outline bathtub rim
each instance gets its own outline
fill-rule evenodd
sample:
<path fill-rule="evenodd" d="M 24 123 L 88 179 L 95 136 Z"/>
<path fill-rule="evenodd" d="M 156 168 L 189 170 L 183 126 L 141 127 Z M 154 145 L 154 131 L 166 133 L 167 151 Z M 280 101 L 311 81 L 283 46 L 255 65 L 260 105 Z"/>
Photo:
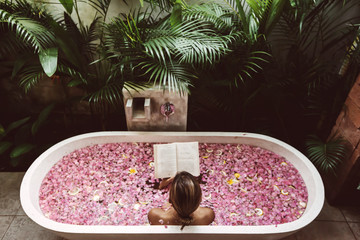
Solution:
<path fill-rule="evenodd" d="M 120 234 L 124 233 L 129 234 L 195 234 L 255 234 L 273 234 L 294 232 L 310 224 L 319 214 L 323 206 L 325 198 L 324 188 L 322 180 L 317 170 L 307 157 L 290 145 L 282 141 L 272 137 L 256 133 L 238 132 L 149 132 L 127 131 L 108 131 L 104 132 L 96 132 L 81 134 L 68 138 L 57 143 L 41 154 L 33 163 L 26 172 L 22 181 L 20 189 L 20 199 L 23 209 L 27 216 L 39 225 L 55 232 L 87 234 Z M 47 157 L 55 150 L 75 141 L 93 137 L 130 136 L 138 136 L 141 135 L 170 136 L 192 136 L 205 137 L 209 136 L 218 137 L 237 137 L 254 138 L 269 141 L 282 147 L 290 151 L 303 161 L 307 168 L 311 171 L 311 175 L 314 181 L 316 192 L 315 200 L 310 209 L 298 219 L 292 222 L 283 224 L 275 225 L 249 226 L 187 226 L 182 232 L 178 226 L 169 226 L 165 229 L 164 226 L 118 226 L 98 225 L 94 226 L 86 225 L 75 225 L 56 222 L 47 218 L 32 205 L 31 202 L 25 200 L 31 195 L 30 180 L 42 162 Z"/>

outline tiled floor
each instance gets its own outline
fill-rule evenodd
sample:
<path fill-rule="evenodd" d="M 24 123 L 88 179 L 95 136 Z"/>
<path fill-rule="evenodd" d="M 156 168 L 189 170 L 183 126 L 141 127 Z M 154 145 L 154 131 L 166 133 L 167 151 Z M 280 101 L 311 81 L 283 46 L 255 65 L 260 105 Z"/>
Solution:
<path fill-rule="evenodd" d="M 0 240 L 65 240 L 55 235 L 40 227 L 27 217 L 20 206 L 19 193 L 21 181 L 25 173 L 12 173 L 0 172 Z M 324 208 L 316 220 L 306 227 L 295 234 L 284 239 L 286 240 L 360 240 L 360 207 L 333 207 L 325 202 Z"/>

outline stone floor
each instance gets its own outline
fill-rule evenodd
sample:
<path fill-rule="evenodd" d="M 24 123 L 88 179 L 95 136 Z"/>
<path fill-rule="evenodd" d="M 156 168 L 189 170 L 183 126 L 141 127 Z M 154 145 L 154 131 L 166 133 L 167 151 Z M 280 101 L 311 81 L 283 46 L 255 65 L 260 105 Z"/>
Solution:
<path fill-rule="evenodd" d="M 21 181 L 24 175 L 23 171 L 11 173 L 5 172 L 0 172 L 0 240 L 65 240 L 57 236 L 38 226 L 27 217 L 20 206 L 19 193 Z M 358 207 L 335 207 L 331 206 L 327 203 L 325 203 L 323 210 L 314 222 L 309 225 L 295 234 L 284 239 L 286 240 L 360 240 L 360 202 Z"/>

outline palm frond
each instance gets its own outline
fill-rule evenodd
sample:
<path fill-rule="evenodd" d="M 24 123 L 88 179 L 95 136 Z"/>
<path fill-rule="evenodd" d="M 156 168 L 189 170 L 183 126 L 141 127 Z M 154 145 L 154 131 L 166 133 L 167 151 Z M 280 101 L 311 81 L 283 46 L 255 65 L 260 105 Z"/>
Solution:
<path fill-rule="evenodd" d="M 175 3 L 175 0 L 145 0 L 147 2 L 154 8 L 158 7 L 160 10 L 170 12 L 173 7 Z M 144 1 L 143 0 L 139 0 L 142 1 Z"/>
<path fill-rule="evenodd" d="M 234 34 L 223 37 L 217 36 L 214 31 L 206 27 L 207 23 L 201 21 L 193 20 L 184 22 L 176 26 L 171 27 L 165 24 L 160 28 L 153 31 L 148 40 L 144 42 L 145 52 L 154 58 L 165 63 L 167 61 L 172 58 L 172 54 L 179 60 L 179 63 L 202 65 L 211 64 L 217 61 L 224 54 L 228 51 L 228 44 L 239 35 Z"/>
<path fill-rule="evenodd" d="M 234 16 L 237 16 L 242 26 L 243 31 L 248 34 L 250 33 L 250 19 L 252 14 L 251 9 L 249 5 L 246 0 L 223 0 L 223 6 L 233 13 Z"/>
<path fill-rule="evenodd" d="M 274 27 L 278 22 L 281 17 L 283 12 L 282 10 L 286 4 L 286 0 L 275 0 L 271 1 L 267 1 L 267 3 L 265 6 L 265 13 L 263 16 L 262 24 L 264 25 L 264 34 L 268 36 L 272 31 Z"/>
<path fill-rule="evenodd" d="M 188 92 L 189 86 L 191 86 L 191 79 L 195 77 L 185 66 L 180 64 L 175 63 L 171 63 L 163 64 L 162 62 L 151 60 L 147 60 L 149 61 L 144 61 L 140 63 L 138 67 L 144 70 L 144 75 L 149 76 L 149 80 L 156 84 L 160 86 L 167 86 L 170 91 L 174 91 L 182 93 Z"/>
<path fill-rule="evenodd" d="M 214 32 L 209 29 L 203 28 L 204 25 L 200 22 L 196 24 L 196 21 L 192 21 L 186 24 L 185 24 L 179 29 L 182 33 L 182 35 L 175 39 L 175 53 L 178 58 L 180 63 L 184 62 L 190 64 L 201 65 L 212 64 L 219 60 L 225 53 L 229 52 L 228 44 L 237 36 L 233 35 L 229 35 L 225 37 L 220 37 L 216 36 Z"/>
<path fill-rule="evenodd" d="M 180 31 L 172 30 L 171 29 L 168 25 L 164 24 L 157 29 L 152 30 L 143 44 L 144 50 L 145 48 L 145 53 L 149 55 L 153 58 L 163 62 L 164 63 L 165 63 L 171 59 L 171 55 L 174 53 L 173 50 L 175 47 L 175 41 L 177 37 L 181 34 Z"/>
<path fill-rule="evenodd" d="M 33 53 L 33 49 L 29 46 L 25 45 L 17 36 L 13 32 L 6 30 L 2 30 L 1 27 L 1 23 L 0 25 L 0 29 L 1 33 L 0 40 L 0 58 L 11 55 L 14 53 L 19 52 L 28 52 L 32 54 Z"/>
<path fill-rule="evenodd" d="M 208 28 L 210 23 L 199 20 L 187 20 L 177 25 L 173 26 L 167 21 L 159 23 L 156 28 L 140 25 L 137 19 L 130 15 L 125 21 L 117 19 L 108 26 L 106 41 L 106 45 L 110 51 L 108 55 L 108 59 L 117 59 L 117 64 L 120 69 L 141 69 L 149 79 L 163 86 L 168 86 L 170 90 L 184 92 L 189 85 L 194 75 L 190 74 L 189 67 L 202 66 L 210 65 L 216 62 L 225 54 L 229 51 L 229 45 L 238 38 L 240 38 L 240 33 L 234 33 L 224 36 L 218 36 L 214 30 Z M 130 64 L 135 64 L 131 67 L 130 68 Z"/>
<path fill-rule="evenodd" d="M 100 105 L 105 105 L 109 104 L 113 106 L 118 106 L 120 102 L 121 104 L 122 98 L 122 93 L 123 83 L 121 82 L 116 81 L 112 81 L 110 82 L 105 84 L 98 88 L 87 96 L 88 100 L 91 104 Z"/>
<path fill-rule="evenodd" d="M 213 3 L 208 4 L 194 5 L 188 8 L 183 10 L 183 21 L 189 21 L 194 19 L 203 21 L 211 23 L 217 31 L 222 32 L 226 32 L 230 31 L 233 27 L 234 22 L 232 21 L 232 17 L 229 13 L 229 10 L 225 9 L 221 5 Z"/>
<path fill-rule="evenodd" d="M 82 73 L 68 66 L 63 64 L 59 64 L 58 67 L 58 74 L 69 78 L 70 80 L 68 84 L 70 87 L 82 85 L 87 84 L 86 78 L 82 75 Z"/>
<path fill-rule="evenodd" d="M 28 66 L 19 73 L 20 77 L 21 75 L 19 82 L 20 86 L 26 91 L 24 92 L 29 92 L 39 81 L 43 79 L 46 75 L 41 67 L 41 65 L 34 65 L 32 66 Z"/>
<path fill-rule="evenodd" d="M 259 73 L 262 69 L 263 71 L 263 64 L 265 63 L 269 63 L 269 62 L 268 58 L 272 56 L 268 53 L 264 51 L 251 51 L 248 56 L 244 56 L 243 59 L 242 65 L 238 67 L 239 71 L 238 76 L 239 77 L 235 79 L 235 83 L 236 87 L 238 85 L 237 83 L 239 79 L 242 83 L 245 83 L 245 79 L 253 78 L 253 75 Z"/>
<path fill-rule="evenodd" d="M 260 1 L 256 0 L 224 0 L 224 2 L 228 7 L 229 10 L 233 12 L 240 22 L 242 26 L 243 31 L 248 34 L 255 36 L 259 34 L 269 35 L 272 29 L 279 19 L 282 13 L 282 9 L 287 1 L 285 0 L 264 0 Z"/>
<path fill-rule="evenodd" d="M 129 43 L 132 47 L 136 47 L 137 45 L 142 43 L 142 39 L 141 30 L 138 26 L 138 24 L 139 18 L 135 17 L 135 19 L 131 14 L 127 15 L 125 20 L 118 18 L 113 19 L 112 23 L 109 25 L 107 25 L 108 32 L 112 38 L 107 38 L 113 41 L 112 42 L 115 46 L 117 41 L 123 42 L 124 40 L 128 45 Z M 110 32 L 111 31 L 115 31 L 115 33 L 119 36 L 115 36 L 115 34 Z"/>
<path fill-rule="evenodd" d="M 48 31 L 48 29 L 38 22 L 32 19 L 20 16 L 6 11 L 0 8 L 0 21 L 7 22 L 8 28 L 15 32 L 18 38 L 19 38 L 26 44 L 32 47 L 36 53 L 49 47 L 50 46 L 54 45 L 54 37 L 52 33 Z"/>
<path fill-rule="evenodd" d="M 105 22 L 106 19 L 105 19 L 108 12 L 111 1 L 112 0 L 89 0 L 89 4 L 95 9 L 96 9 L 98 13 L 100 13 L 103 17 Z"/>
<path fill-rule="evenodd" d="M 347 72 L 351 63 L 359 63 L 360 61 L 360 28 L 358 28 L 355 35 L 354 40 L 347 49 L 346 54 L 344 57 L 344 59 L 341 66 L 339 70 L 339 75 L 344 76 Z"/>
<path fill-rule="evenodd" d="M 98 25 L 102 23 L 99 23 L 100 18 L 95 18 L 91 23 L 90 25 L 85 27 L 82 34 L 83 40 L 82 47 L 83 45 L 83 53 L 87 55 L 88 56 L 94 56 L 98 48 L 98 44 L 99 45 L 96 41 L 99 39 L 98 30 Z"/>
<path fill-rule="evenodd" d="M 148 83 L 150 82 L 139 82 L 129 81 L 125 81 L 124 84 L 123 88 L 128 91 L 132 90 L 136 90 L 137 91 L 146 89 L 151 87 L 153 85 Z"/>
<path fill-rule="evenodd" d="M 343 139 L 339 138 L 332 139 L 326 142 L 323 141 L 318 137 L 314 135 L 310 135 L 306 141 L 306 151 L 309 158 L 314 164 L 318 168 L 326 173 L 331 172 L 335 175 L 337 167 L 342 161 L 346 153 L 346 147 Z"/>

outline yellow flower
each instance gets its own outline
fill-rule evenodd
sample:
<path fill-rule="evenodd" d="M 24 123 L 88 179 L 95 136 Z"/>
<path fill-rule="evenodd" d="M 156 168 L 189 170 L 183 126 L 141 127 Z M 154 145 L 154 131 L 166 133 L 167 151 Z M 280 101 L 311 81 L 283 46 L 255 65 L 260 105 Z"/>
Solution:
<path fill-rule="evenodd" d="M 137 173 L 137 170 L 132 168 L 130 168 L 129 171 L 130 174 L 133 174 Z"/>
<path fill-rule="evenodd" d="M 239 173 L 235 173 L 234 176 L 238 179 L 239 179 L 241 175 Z"/>
<path fill-rule="evenodd" d="M 226 161 L 224 159 L 223 164 L 226 164 Z"/>
<path fill-rule="evenodd" d="M 206 156 L 202 156 L 202 158 L 206 159 L 210 156 L 208 155 L 204 155 Z"/>
<path fill-rule="evenodd" d="M 126 159 L 129 158 L 127 155 L 123 154 L 122 153 L 122 157 Z"/>
<path fill-rule="evenodd" d="M 230 185 L 232 185 L 234 183 L 233 179 L 231 179 L 226 182 Z"/>

